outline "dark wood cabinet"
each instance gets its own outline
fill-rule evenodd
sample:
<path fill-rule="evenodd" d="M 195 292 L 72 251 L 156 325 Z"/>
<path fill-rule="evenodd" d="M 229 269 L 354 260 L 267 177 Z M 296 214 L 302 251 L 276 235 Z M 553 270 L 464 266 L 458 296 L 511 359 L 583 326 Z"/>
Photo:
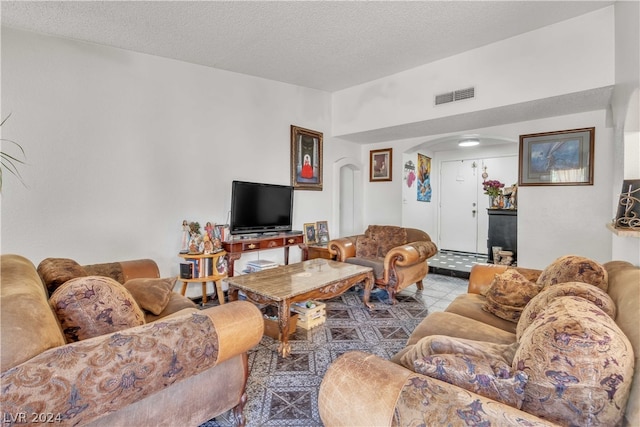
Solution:
<path fill-rule="evenodd" d="M 488 209 L 489 221 L 488 238 L 487 245 L 489 262 L 493 262 L 493 254 L 492 247 L 499 246 L 504 250 L 513 252 L 515 262 L 517 259 L 517 210 L 507 209 Z"/>

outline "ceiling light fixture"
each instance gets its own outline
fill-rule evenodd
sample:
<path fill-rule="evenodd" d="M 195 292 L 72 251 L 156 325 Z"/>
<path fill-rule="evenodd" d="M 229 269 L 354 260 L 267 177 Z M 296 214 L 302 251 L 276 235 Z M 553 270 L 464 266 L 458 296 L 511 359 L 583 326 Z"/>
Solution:
<path fill-rule="evenodd" d="M 477 139 L 466 139 L 468 140 L 463 140 L 458 143 L 459 146 L 464 147 L 468 147 L 475 146 L 480 144 L 480 141 Z"/>

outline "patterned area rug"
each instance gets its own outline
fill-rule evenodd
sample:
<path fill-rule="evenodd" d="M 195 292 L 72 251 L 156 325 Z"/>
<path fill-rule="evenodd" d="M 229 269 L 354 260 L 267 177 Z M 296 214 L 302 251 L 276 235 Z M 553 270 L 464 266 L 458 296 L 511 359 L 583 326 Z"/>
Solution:
<path fill-rule="evenodd" d="M 325 323 L 308 331 L 299 328 L 289 337 L 292 349 L 289 358 L 279 357 L 277 353 L 278 342 L 270 337 L 264 337 L 258 346 L 249 352 L 249 365 L 250 373 L 247 386 L 248 401 L 244 410 L 247 426 L 322 426 L 318 411 L 318 390 L 323 377 L 329 365 L 343 353 L 353 350 L 361 350 L 387 359 L 403 348 L 410 334 L 429 311 L 442 311 L 456 295 L 466 290 L 466 281 L 458 278 L 429 274 L 425 282 L 425 289 L 421 292 L 410 288 L 397 295 L 398 304 L 392 305 L 383 302 L 387 296 L 385 291 L 374 293 L 371 299 L 375 307 L 370 312 L 362 303 L 361 292 L 351 291 L 326 302 L 327 319 Z M 201 425 L 201 427 L 221 427 L 231 425 L 226 414 Z"/>

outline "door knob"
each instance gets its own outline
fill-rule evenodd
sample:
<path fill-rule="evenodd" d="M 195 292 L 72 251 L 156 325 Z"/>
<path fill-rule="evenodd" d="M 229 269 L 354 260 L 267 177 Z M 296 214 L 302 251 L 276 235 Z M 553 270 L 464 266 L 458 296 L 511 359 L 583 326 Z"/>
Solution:
<path fill-rule="evenodd" d="M 477 211 L 476 210 L 472 210 L 472 215 L 474 218 Z"/>

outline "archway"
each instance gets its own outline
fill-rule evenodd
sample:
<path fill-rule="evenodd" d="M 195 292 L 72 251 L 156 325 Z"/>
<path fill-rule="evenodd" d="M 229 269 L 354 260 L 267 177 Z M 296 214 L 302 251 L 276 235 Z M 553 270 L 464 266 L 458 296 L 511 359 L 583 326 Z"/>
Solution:
<path fill-rule="evenodd" d="M 334 184 L 333 195 L 333 234 L 337 233 L 337 237 L 341 237 L 353 235 L 362 232 L 362 166 L 357 160 L 350 158 L 342 158 L 333 163 L 333 180 Z"/>

